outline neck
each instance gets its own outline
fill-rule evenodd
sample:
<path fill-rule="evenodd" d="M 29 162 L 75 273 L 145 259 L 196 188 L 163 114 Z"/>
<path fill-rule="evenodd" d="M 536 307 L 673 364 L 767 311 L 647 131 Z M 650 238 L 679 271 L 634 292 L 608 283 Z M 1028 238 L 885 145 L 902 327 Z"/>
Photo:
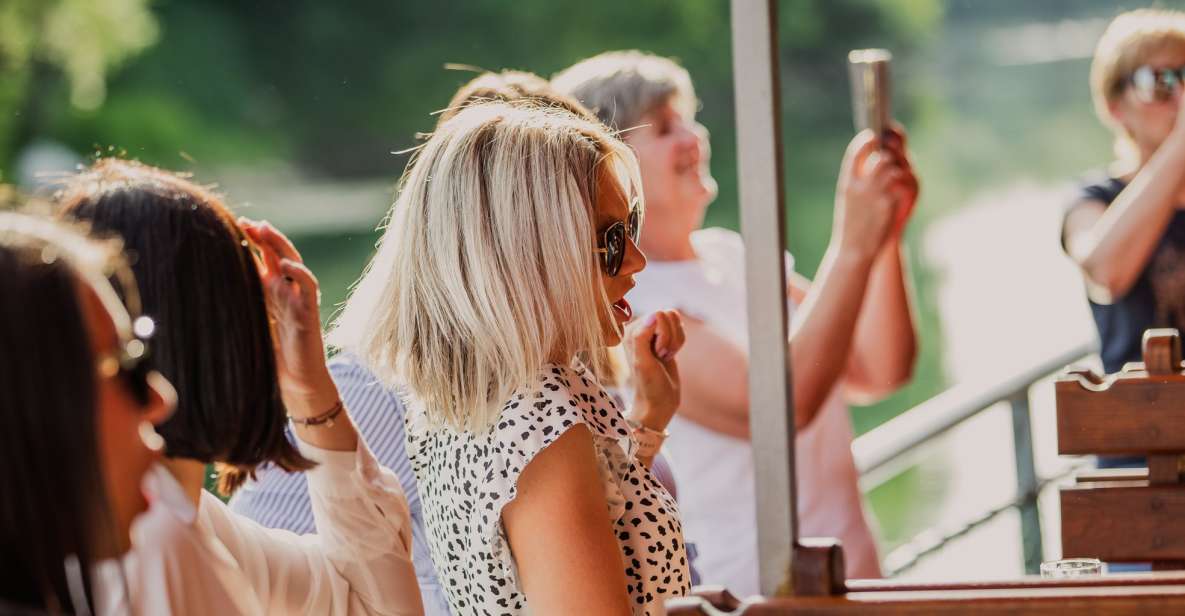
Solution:
<path fill-rule="evenodd" d="M 201 492 L 204 486 L 206 464 L 197 460 L 185 458 L 165 458 L 162 463 L 182 487 L 187 497 L 194 507 L 199 507 Z"/>

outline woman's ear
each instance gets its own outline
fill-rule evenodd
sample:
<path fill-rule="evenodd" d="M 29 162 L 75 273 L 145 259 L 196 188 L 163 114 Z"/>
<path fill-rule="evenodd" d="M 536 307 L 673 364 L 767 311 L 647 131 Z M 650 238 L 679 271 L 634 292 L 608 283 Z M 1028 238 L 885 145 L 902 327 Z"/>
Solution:
<path fill-rule="evenodd" d="M 1127 108 L 1123 97 L 1121 96 L 1113 100 L 1107 101 L 1107 108 L 1109 116 L 1116 125 L 1127 130 L 1126 119 Z"/>

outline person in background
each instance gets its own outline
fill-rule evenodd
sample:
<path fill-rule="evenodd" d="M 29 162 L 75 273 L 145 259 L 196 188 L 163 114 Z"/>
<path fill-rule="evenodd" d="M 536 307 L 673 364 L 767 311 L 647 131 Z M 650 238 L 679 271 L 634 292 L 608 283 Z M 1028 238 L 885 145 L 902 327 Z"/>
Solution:
<path fill-rule="evenodd" d="M 145 311 L 157 319 L 155 360 L 179 391 L 176 412 L 158 428 L 166 443 L 165 460 L 148 478 L 154 504 L 132 529 L 136 548 L 128 560 L 128 594 L 106 597 L 111 605 L 145 614 L 422 614 L 421 602 L 410 557 L 411 539 L 408 505 L 394 475 L 380 466 L 358 434 L 326 367 L 320 328 L 317 281 L 287 239 L 268 224 L 234 219 L 217 195 L 178 175 L 140 163 L 105 158 L 68 180 L 56 198 L 66 218 L 88 222 L 93 234 L 118 236 L 132 255 Z M 267 528 L 234 513 L 203 487 L 208 463 L 218 465 L 222 492 L 231 492 L 265 461 L 306 473 L 318 534 L 302 536 Z M 284 424 L 293 424 L 295 444 L 285 438 Z"/>
<path fill-rule="evenodd" d="M 150 367 L 152 321 L 138 315 L 135 284 L 117 243 L 92 241 L 80 232 L 42 217 L 0 211 L 0 425 L 0 463 L 7 470 L 0 479 L 0 614 L 95 614 L 104 586 L 122 585 L 119 568 L 108 566 L 132 548 L 131 530 L 134 519 L 149 507 L 140 484 L 159 455 L 163 445 L 152 427 L 171 412 L 175 395 L 168 381 Z M 120 299 L 120 291 L 133 309 L 129 312 Z"/>
<path fill-rule="evenodd" d="M 1116 161 L 1104 172 L 1090 174 L 1065 212 L 1061 239 L 1068 254 L 1080 267 L 1086 283 L 1088 301 L 1099 333 L 1103 363 L 1107 372 L 1117 372 L 1128 361 L 1141 361 L 1141 337 L 1147 328 L 1185 326 L 1185 177 L 1185 123 L 1181 119 L 1181 92 L 1185 69 L 1185 13 L 1160 10 L 1137 10 L 1117 16 L 1100 38 L 1091 66 L 1090 84 L 1098 117 L 1114 133 Z"/>
<path fill-rule="evenodd" d="M 748 372 L 744 248 L 739 234 L 719 228 L 701 229 L 707 206 L 716 197 L 716 185 L 710 173 L 708 131 L 694 119 L 698 104 L 688 72 L 672 60 L 636 51 L 608 52 L 582 61 L 554 76 L 552 86 L 582 102 L 620 135 L 638 156 L 649 216 L 640 245 L 650 264 L 629 297 L 639 317 L 671 305 L 684 317 L 687 343 L 680 362 L 684 383 L 682 402 L 670 427 L 669 454 L 679 486 L 687 540 L 697 546 L 699 567 L 706 583 L 724 584 L 740 597 L 758 593 L 756 502 L 747 393 Z M 793 259 L 786 255 L 790 281 L 786 294 L 792 317 L 790 345 L 797 441 L 800 528 L 803 536 L 830 536 L 843 540 L 848 577 L 880 577 L 880 569 L 874 540 L 864 513 L 850 446 L 853 436 L 847 402 L 869 403 L 896 390 L 910 379 L 917 346 L 902 246 L 902 232 L 916 200 L 917 186 L 899 129 L 880 139 L 865 131 L 851 142 L 840 169 L 831 242 L 814 282 L 793 272 Z"/>
<path fill-rule="evenodd" d="M 452 609 L 457 613 L 661 614 L 663 599 L 685 594 L 691 586 L 676 503 L 648 469 L 678 400 L 679 379 L 674 357 L 683 340 L 677 315 L 663 312 L 623 333 L 631 309 L 623 296 L 646 261 L 635 245 L 644 212 L 633 155 L 600 125 L 564 111 L 523 102 L 470 105 L 442 124 L 410 163 L 379 249 L 340 318 L 363 332 L 359 351 L 384 382 L 400 384 L 407 393 L 408 452 L 417 476 L 431 550 Z M 631 351 L 635 387 L 628 418 L 586 364 L 603 356 L 597 350 L 624 342 Z"/>
<path fill-rule="evenodd" d="M 1160 327 L 1185 328 L 1185 199 L 1185 123 L 1182 119 L 1181 92 L 1185 71 L 1185 12 L 1143 9 L 1121 14 L 1107 27 L 1097 46 L 1090 70 L 1090 86 L 1097 116 L 1114 134 L 1115 161 L 1106 170 L 1089 173 L 1082 179 L 1077 193 L 1064 210 L 1061 245 L 1082 271 L 1090 310 L 1098 332 L 1101 358 L 1106 373 L 1118 372 L 1126 362 L 1141 361 L 1142 336 L 1147 329 Z M 1143 457 L 1100 457 L 1100 467 L 1144 466 Z"/>

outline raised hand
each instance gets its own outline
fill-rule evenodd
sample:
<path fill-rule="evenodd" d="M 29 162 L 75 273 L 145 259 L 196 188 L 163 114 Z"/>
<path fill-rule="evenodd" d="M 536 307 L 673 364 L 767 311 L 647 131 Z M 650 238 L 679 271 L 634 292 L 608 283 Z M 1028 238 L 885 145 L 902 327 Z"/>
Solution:
<path fill-rule="evenodd" d="M 850 143 L 843 159 L 836 190 L 834 233 L 839 241 L 840 251 L 872 259 L 894 230 L 899 217 L 897 185 L 908 185 L 909 177 L 890 148 L 881 152 L 881 141 L 866 129 L 858 134 Z"/>
<path fill-rule="evenodd" d="M 891 190 L 896 200 L 896 217 L 890 231 L 890 238 L 899 238 L 903 232 L 915 208 L 920 189 L 918 179 L 914 173 L 911 157 L 907 148 L 907 137 L 904 128 L 895 122 L 883 138 L 882 142 L 884 149 L 892 155 L 897 165 L 903 172 L 901 179 L 892 186 Z"/>
<path fill-rule="evenodd" d="M 664 430 L 678 407 L 680 399 L 680 379 L 675 357 L 685 341 L 681 317 L 677 311 L 658 311 L 643 320 L 630 323 L 626 328 L 626 350 L 631 370 L 634 389 L 634 403 L 632 417 L 644 426 L 656 430 Z"/>
<path fill-rule="evenodd" d="M 338 393 L 326 366 L 324 345 L 321 334 L 319 308 L 319 286 L 316 277 L 303 263 L 301 256 L 289 240 L 269 223 L 239 219 L 240 226 L 257 247 L 262 267 L 260 272 L 273 328 L 277 368 L 282 396 L 290 414 L 295 417 L 310 417 L 324 412 L 337 403 Z"/>

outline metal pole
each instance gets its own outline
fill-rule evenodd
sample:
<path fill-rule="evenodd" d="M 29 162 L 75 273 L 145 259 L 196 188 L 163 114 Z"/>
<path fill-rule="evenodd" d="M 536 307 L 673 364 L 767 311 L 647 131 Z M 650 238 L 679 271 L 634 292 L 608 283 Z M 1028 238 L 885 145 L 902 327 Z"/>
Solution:
<path fill-rule="evenodd" d="M 1037 499 L 1038 481 L 1034 461 L 1029 392 L 1026 387 L 1008 398 L 1011 410 L 1016 467 L 1017 493 L 1021 503 L 1020 508 L 1022 540 L 1026 574 L 1036 574 L 1043 559 L 1043 550 L 1040 518 Z"/>
<path fill-rule="evenodd" d="M 732 41 L 738 147 L 740 209 L 746 256 L 747 311 L 749 338 L 749 398 L 751 439 L 755 466 L 761 593 L 771 596 L 788 575 L 797 538 L 797 522 L 794 444 L 795 430 L 789 359 L 786 293 L 782 160 L 776 0 L 731 0 Z"/>

